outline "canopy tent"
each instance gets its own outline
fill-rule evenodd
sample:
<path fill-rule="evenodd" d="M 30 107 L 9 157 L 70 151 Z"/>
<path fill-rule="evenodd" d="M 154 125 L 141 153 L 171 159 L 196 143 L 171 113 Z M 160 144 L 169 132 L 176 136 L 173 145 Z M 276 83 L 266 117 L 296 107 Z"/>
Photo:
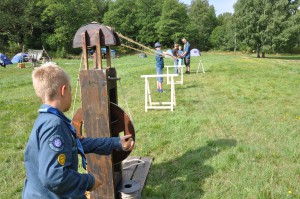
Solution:
<path fill-rule="evenodd" d="M 201 52 L 197 49 L 195 48 L 190 51 L 190 55 L 194 57 L 198 57 L 201 56 Z M 205 73 L 204 67 L 201 60 L 199 59 L 198 67 L 196 73 L 198 73 L 200 69 L 200 66 L 202 68 L 202 72 Z"/>
<path fill-rule="evenodd" d="M 43 54 L 44 50 L 37 50 L 29 49 L 28 52 L 29 59 L 36 60 L 37 60 L 37 61 L 41 59 Z"/>
<path fill-rule="evenodd" d="M 13 63 L 20 63 L 24 62 L 28 60 L 28 54 L 21 52 L 23 53 L 19 53 L 14 56 L 11 61 Z"/>
<path fill-rule="evenodd" d="M 191 56 L 201 56 L 201 54 L 199 50 L 195 48 L 191 50 L 190 53 Z"/>
<path fill-rule="evenodd" d="M 49 56 L 44 47 L 43 46 L 43 50 L 37 50 L 29 49 L 28 52 L 28 58 L 29 62 L 31 62 L 33 67 L 37 66 L 38 65 L 40 60 L 42 59 L 42 63 L 49 62 L 47 61 L 52 61 L 52 60 Z"/>
<path fill-rule="evenodd" d="M 12 64 L 11 60 L 5 55 L 1 53 L 0 54 L 0 62 L 1 66 L 3 66 L 7 65 Z"/>

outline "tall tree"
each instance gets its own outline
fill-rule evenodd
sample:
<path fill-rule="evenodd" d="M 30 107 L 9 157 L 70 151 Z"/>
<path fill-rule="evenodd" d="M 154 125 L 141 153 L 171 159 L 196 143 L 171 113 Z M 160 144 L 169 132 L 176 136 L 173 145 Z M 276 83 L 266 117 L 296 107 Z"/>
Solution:
<path fill-rule="evenodd" d="M 182 3 L 181 2 L 180 4 L 178 0 L 164 0 L 163 4 L 162 5 L 162 14 L 157 24 L 156 24 L 158 36 L 158 40 L 164 44 L 165 45 L 172 46 L 174 42 L 179 42 L 180 38 L 184 36 L 186 32 L 184 25 L 188 17 L 187 16 L 186 6 Z"/>
<path fill-rule="evenodd" d="M 161 6 L 163 2 L 163 0 L 155 0 L 157 1 L 149 0 L 138 0 L 136 1 L 137 11 L 137 27 L 139 27 L 137 39 L 140 42 L 152 47 L 156 40 L 157 42 L 156 23 L 158 22 L 161 15 L 161 10 L 162 12 Z"/>
<path fill-rule="evenodd" d="M 110 2 L 108 11 L 104 14 L 103 23 L 106 25 L 114 27 L 116 31 L 128 36 L 136 40 L 136 39 L 138 35 L 138 28 L 136 24 L 137 18 L 136 4 L 135 1 L 137 0 L 118 0 Z"/>
<path fill-rule="evenodd" d="M 298 10 L 299 4 L 299 0 L 296 1 L 292 0 L 277 1 L 275 0 L 238 0 L 235 6 L 235 18 L 238 30 L 238 34 L 240 39 L 248 46 L 257 50 L 257 57 L 260 57 L 260 50 L 278 51 L 286 50 L 291 47 L 293 39 L 299 35 L 300 27 Z"/>
<path fill-rule="evenodd" d="M 234 19 L 233 15 L 230 13 L 225 13 L 218 16 L 218 24 L 219 24 L 213 31 L 210 37 L 210 42 L 212 46 L 214 49 L 227 50 L 234 50 L 236 46 L 236 35 Z"/>
<path fill-rule="evenodd" d="M 95 6 L 95 0 L 77 0 L 63 1 L 49 0 L 45 0 L 42 2 L 46 8 L 43 12 L 41 17 L 44 24 L 48 24 L 50 26 L 46 26 L 47 29 L 43 35 L 48 45 L 53 49 L 63 48 L 68 51 L 72 50 L 72 42 L 74 35 L 77 30 L 81 25 L 86 24 L 90 22 L 99 20 L 98 11 L 97 6 Z"/>
<path fill-rule="evenodd" d="M 20 6 L 21 1 L 17 0 L 2 0 L 1 2 L 0 0 L 1 20 L 0 31 L 1 49 L 7 51 L 12 51 L 17 50 L 16 47 L 19 50 L 23 49 L 22 48 L 24 36 L 26 35 L 26 30 L 25 26 L 26 24 L 25 20 L 22 16 L 24 15 L 25 6 Z M 29 2 L 29 1 L 25 0 L 24 4 L 30 3 Z"/>
<path fill-rule="evenodd" d="M 191 33 L 190 36 L 190 40 L 194 45 L 203 50 L 208 50 L 211 46 L 209 40 L 209 38 L 212 32 L 217 25 L 217 18 L 216 16 L 214 7 L 209 5 L 208 0 L 193 0 L 191 3 L 190 11 L 189 13 L 191 21 L 191 25 L 189 28 Z"/>

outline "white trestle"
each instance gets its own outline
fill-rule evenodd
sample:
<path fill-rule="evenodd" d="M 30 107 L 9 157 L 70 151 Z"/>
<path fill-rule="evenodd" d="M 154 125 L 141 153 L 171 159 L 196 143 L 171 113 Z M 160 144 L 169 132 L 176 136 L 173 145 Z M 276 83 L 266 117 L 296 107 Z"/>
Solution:
<path fill-rule="evenodd" d="M 142 75 L 141 78 L 145 78 L 145 112 L 147 112 L 149 108 L 150 109 L 169 109 L 172 111 L 174 110 L 174 106 L 176 106 L 175 86 L 174 77 L 178 77 L 178 74 L 156 74 L 154 75 Z M 168 102 L 153 102 L 151 96 L 151 92 L 149 82 L 149 78 L 156 78 L 159 77 L 165 77 L 170 78 L 171 93 L 170 96 L 171 100 Z"/>

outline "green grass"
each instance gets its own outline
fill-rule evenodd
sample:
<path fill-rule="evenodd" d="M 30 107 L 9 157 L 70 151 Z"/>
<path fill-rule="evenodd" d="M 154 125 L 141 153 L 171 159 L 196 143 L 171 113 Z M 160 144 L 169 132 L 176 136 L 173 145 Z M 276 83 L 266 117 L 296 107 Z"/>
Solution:
<path fill-rule="evenodd" d="M 252 55 L 225 53 L 203 53 L 201 59 L 207 73 L 195 73 L 199 58 L 192 58 L 192 74 L 184 76 L 184 85 L 176 85 L 176 95 L 177 105 L 174 112 L 167 110 L 151 110 L 144 113 L 144 80 L 141 75 L 154 73 L 154 57 L 149 57 L 144 59 L 137 56 L 126 56 L 114 60 L 112 65 L 116 67 L 118 75 L 121 79 L 118 89 L 119 104 L 127 112 L 131 113 L 137 133 L 136 146 L 132 154 L 138 156 L 152 156 L 154 160 L 143 191 L 143 198 L 157 199 L 162 198 L 207 198 L 211 199 L 220 198 L 300 198 L 300 156 L 299 147 L 300 113 L 299 109 L 300 89 L 300 56 L 275 55 L 264 59 L 257 59 Z M 7 69 L 0 68 L 0 103 L 1 107 L 0 118 L 1 137 L 0 146 L 0 198 L 20 198 L 25 177 L 23 161 L 23 154 L 40 102 L 35 96 L 31 83 L 31 68 L 19 69 L 9 66 Z M 72 79 L 73 95 L 75 94 L 78 70 L 80 65 L 80 60 L 56 60 L 70 75 Z M 169 100 L 170 88 L 164 83 L 165 94 L 152 93 L 155 100 Z M 151 88 L 155 93 L 155 79 L 151 83 Z M 76 99 L 76 107 L 80 106 L 80 95 Z M 172 60 L 166 59 L 166 65 L 172 65 Z M 66 113 L 71 118 L 72 110 Z M 125 107 L 127 99 L 129 110 Z"/>

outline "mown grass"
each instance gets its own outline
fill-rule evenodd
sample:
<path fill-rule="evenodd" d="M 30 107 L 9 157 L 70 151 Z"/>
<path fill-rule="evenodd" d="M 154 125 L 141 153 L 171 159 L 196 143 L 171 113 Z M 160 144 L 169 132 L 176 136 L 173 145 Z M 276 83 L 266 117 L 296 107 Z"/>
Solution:
<path fill-rule="evenodd" d="M 174 112 L 166 110 L 152 110 L 144 113 L 144 80 L 139 75 L 154 73 L 154 58 L 150 57 L 143 59 L 136 56 L 126 56 L 114 60 L 112 65 L 116 67 L 118 75 L 121 79 L 118 89 L 119 104 L 126 112 L 130 112 L 134 122 L 137 133 L 136 147 L 132 154 L 138 156 L 152 156 L 154 160 L 144 188 L 142 198 L 214 198 L 300 198 L 300 158 L 299 145 L 300 114 L 299 110 L 300 88 L 300 56 L 275 55 L 264 59 L 258 59 L 251 55 L 226 53 L 205 53 L 201 57 L 206 73 L 195 74 L 199 58 L 192 58 L 192 74 L 184 76 L 184 85 L 176 85 L 177 106 Z M 0 68 L 0 83 L 1 87 L 0 98 L 1 111 L 0 116 L 1 139 L 0 146 L 0 198 L 20 198 L 25 174 L 23 163 L 23 154 L 40 102 L 36 98 L 31 83 L 31 68 L 19 69 L 12 67 Z M 75 94 L 78 70 L 81 60 L 56 60 L 72 77 L 73 96 Z M 153 93 L 154 99 L 169 100 L 170 89 L 164 84 L 165 93 L 161 94 Z M 76 98 L 76 107 L 80 106 L 80 94 Z M 151 89 L 155 92 L 155 80 L 153 80 Z M 172 60 L 166 59 L 168 65 L 172 64 Z M 71 118 L 72 109 L 66 114 Z M 129 109 L 125 107 L 127 100 Z"/>

